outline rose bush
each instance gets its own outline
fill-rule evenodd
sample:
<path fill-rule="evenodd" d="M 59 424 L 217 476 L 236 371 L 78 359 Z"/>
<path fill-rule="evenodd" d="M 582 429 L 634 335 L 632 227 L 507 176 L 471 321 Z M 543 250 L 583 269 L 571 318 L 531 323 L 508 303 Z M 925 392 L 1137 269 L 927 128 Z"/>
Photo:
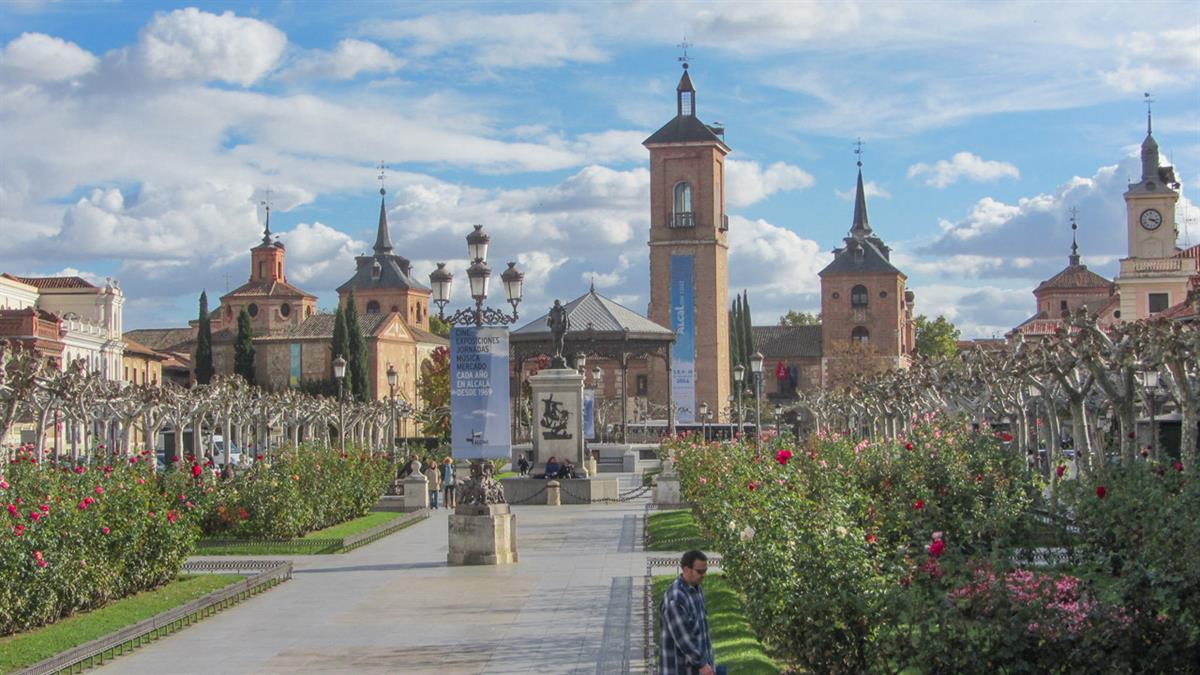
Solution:
<path fill-rule="evenodd" d="M 38 464 L 31 453 L 21 452 L 8 464 L 0 467 L 0 503 L 5 509 L 0 515 L 0 636 L 47 623 L 69 614 L 103 604 L 109 600 L 159 586 L 176 577 L 198 534 L 196 514 L 164 494 L 144 454 L 136 458 L 112 457 L 84 467 Z"/>
<path fill-rule="evenodd" d="M 287 448 L 273 454 L 269 461 L 257 461 L 246 471 L 226 480 L 217 480 L 207 471 L 198 479 L 193 479 L 190 472 L 182 469 L 168 472 L 167 481 L 175 492 L 186 496 L 189 489 L 196 493 L 203 505 L 203 529 L 205 535 L 245 539 L 286 540 L 363 515 L 378 501 L 394 474 L 394 466 L 384 458 L 361 451 L 342 452 L 331 448 L 306 446 L 299 448 Z"/>
<path fill-rule="evenodd" d="M 1012 671 L 1140 669 L 1137 658 L 1146 658 L 1145 642 L 1161 638 L 1167 646 L 1150 655 L 1157 669 L 1172 670 L 1196 654 L 1195 617 L 1196 569 L 1183 569 L 1198 558 L 1195 484 L 1183 489 L 1186 472 L 1144 473 L 1138 480 L 1159 479 L 1155 493 L 1143 488 L 1134 502 L 1123 502 L 1127 477 L 1108 475 L 1089 485 L 1072 486 L 1051 504 L 1039 504 L 1044 484 L 1000 438 L 962 423 L 932 418 L 922 420 L 906 438 L 880 443 L 817 435 L 800 447 L 784 439 L 705 445 L 690 437 L 668 443 L 666 451 L 675 455 L 685 497 L 692 503 L 702 530 L 724 557 L 723 566 L 731 582 L 746 596 L 748 617 L 762 638 L 784 658 L 815 672 L 898 672 L 910 667 L 922 672 L 968 672 L 1000 668 Z M 1028 543 L 1046 527 L 1040 514 L 1057 504 L 1066 518 L 1077 515 L 1084 539 L 1069 558 L 1108 565 L 1103 575 L 1085 567 L 1065 571 L 1028 569 Z M 1150 511 L 1163 524 L 1192 515 L 1180 532 L 1190 544 L 1164 542 L 1169 525 L 1149 539 L 1146 521 L 1134 504 L 1144 498 L 1164 504 Z M 1142 572 L 1128 579 L 1112 576 L 1113 554 Z M 1161 600 L 1173 583 L 1181 592 L 1172 603 Z M 1154 598 L 1131 604 L 1126 597 L 1136 592 Z M 1125 520 L 1128 531 L 1096 526 Z M 1126 541 L 1126 549 L 1109 545 L 1114 538 Z M 1102 500 L 1095 490 L 1101 481 L 1107 486 Z M 1145 551 L 1152 540 L 1158 552 Z"/>

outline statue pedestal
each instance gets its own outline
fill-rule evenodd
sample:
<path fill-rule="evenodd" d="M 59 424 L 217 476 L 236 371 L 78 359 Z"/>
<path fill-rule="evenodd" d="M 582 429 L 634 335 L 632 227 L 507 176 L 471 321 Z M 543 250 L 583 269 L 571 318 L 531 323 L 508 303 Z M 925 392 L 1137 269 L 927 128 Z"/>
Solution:
<path fill-rule="evenodd" d="M 428 486 L 428 481 L 423 474 L 416 473 L 399 481 L 403 490 L 403 502 L 405 511 L 414 511 L 422 509 L 428 509 L 430 505 Z"/>
<path fill-rule="evenodd" d="M 588 459 L 585 455 L 583 425 L 583 376 L 573 368 L 543 370 L 529 379 L 533 399 L 534 427 L 532 435 L 534 456 L 532 472 L 542 473 L 549 458 L 568 459 L 574 464 L 578 473 L 590 475 Z"/>
<path fill-rule="evenodd" d="M 449 519 L 449 549 L 447 561 L 450 566 L 512 564 L 518 562 L 516 538 L 516 520 L 507 504 L 471 505 L 464 504 L 457 507 Z"/>

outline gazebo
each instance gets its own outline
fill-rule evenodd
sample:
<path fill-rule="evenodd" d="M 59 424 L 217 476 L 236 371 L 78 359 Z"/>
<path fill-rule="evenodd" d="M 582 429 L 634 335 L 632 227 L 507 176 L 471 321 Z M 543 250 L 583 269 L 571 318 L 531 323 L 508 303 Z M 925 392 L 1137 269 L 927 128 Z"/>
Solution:
<path fill-rule="evenodd" d="M 621 442 L 627 442 L 628 387 L 627 378 L 630 360 L 638 358 L 662 358 L 668 372 L 666 394 L 668 417 L 668 429 L 674 429 L 674 412 L 670 402 L 671 398 L 670 369 L 671 347 L 676 338 L 674 332 L 596 292 L 593 285 L 586 294 L 564 305 L 570 326 L 564 340 L 564 352 L 573 360 L 577 354 L 600 357 L 614 360 L 621 369 Z M 510 355 L 519 375 L 526 360 L 549 354 L 552 350 L 552 337 L 547 322 L 548 315 L 544 314 L 526 325 L 514 331 L 510 336 Z M 520 397 L 520 381 L 516 388 Z"/>

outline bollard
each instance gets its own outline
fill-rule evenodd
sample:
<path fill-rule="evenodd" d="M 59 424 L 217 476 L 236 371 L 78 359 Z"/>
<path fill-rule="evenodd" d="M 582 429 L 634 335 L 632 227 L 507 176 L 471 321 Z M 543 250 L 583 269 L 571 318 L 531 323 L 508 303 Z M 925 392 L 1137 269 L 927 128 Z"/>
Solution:
<path fill-rule="evenodd" d="M 561 502 L 560 483 L 555 480 L 549 480 L 546 485 L 546 505 L 553 506 L 560 506 Z"/>

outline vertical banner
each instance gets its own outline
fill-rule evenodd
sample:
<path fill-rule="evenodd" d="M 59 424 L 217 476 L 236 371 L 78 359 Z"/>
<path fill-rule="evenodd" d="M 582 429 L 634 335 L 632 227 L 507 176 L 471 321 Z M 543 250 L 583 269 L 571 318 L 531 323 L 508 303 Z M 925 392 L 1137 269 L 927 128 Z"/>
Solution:
<path fill-rule="evenodd" d="M 509 406 L 509 335 L 506 327 L 475 327 L 452 327 L 450 338 L 451 348 L 450 374 L 452 455 L 456 459 L 477 459 L 508 458 L 511 454 Z"/>
<path fill-rule="evenodd" d="M 596 439 L 595 432 L 595 390 L 589 389 L 585 389 L 583 393 L 583 421 L 584 435 L 585 439 L 592 440 Z"/>
<path fill-rule="evenodd" d="M 290 343 L 289 348 L 290 367 L 289 374 L 289 386 L 293 388 L 299 388 L 302 378 L 302 345 L 299 343 Z"/>
<path fill-rule="evenodd" d="M 696 350 L 694 290 L 694 258 L 690 255 L 671 255 L 670 260 L 670 289 L 671 327 L 677 336 L 672 352 L 672 402 L 676 409 L 676 423 L 695 423 L 696 374 L 695 369 Z"/>

